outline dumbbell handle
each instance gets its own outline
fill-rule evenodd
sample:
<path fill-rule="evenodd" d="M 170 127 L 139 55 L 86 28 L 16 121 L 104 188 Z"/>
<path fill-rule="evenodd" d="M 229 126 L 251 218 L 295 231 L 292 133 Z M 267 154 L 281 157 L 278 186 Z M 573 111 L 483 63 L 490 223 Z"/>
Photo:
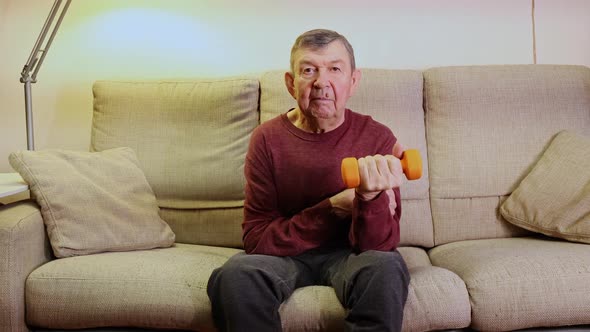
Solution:
<path fill-rule="evenodd" d="M 400 160 L 403 172 L 408 180 L 418 180 L 422 175 L 422 160 L 419 151 L 416 149 L 410 149 L 403 152 L 402 157 Z M 357 159 L 353 157 L 349 157 L 342 160 L 341 168 L 342 176 L 344 182 L 348 188 L 357 188 L 360 184 L 360 176 Z"/>

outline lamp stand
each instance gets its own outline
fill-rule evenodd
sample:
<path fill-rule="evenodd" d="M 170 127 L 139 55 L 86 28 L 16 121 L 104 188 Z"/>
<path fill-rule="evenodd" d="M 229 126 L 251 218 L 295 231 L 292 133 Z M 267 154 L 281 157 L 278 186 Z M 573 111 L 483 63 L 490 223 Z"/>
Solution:
<path fill-rule="evenodd" d="M 35 44 L 27 62 L 24 66 L 21 75 L 20 82 L 24 83 L 25 105 L 26 124 L 27 136 L 27 150 L 34 150 L 34 132 L 32 108 L 32 103 L 31 84 L 36 82 L 36 77 L 54 38 L 65 15 L 72 0 L 67 0 L 62 7 L 62 0 L 55 0 L 39 36 Z M 43 46 L 47 33 L 51 28 L 54 19 L 59 12 L 59 17 L 53 28 L 50 36 L 44 47 Z"/>

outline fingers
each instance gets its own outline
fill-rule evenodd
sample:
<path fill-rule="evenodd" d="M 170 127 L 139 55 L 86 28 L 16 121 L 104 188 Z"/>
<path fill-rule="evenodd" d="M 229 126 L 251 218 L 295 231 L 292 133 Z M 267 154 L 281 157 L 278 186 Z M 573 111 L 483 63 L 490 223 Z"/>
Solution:
<path fill-rule="evenodd" d="M 392 154 L 399 159 L 401 159 L 404 151 L 406 151 L 405 150 L 401 143 L 397 142 L 396 142 L 393 148 Z"/>
<path fill-rule="evenodd" d="M 380 155 L 375 155 L 358 159 L 359 172 L 361 180 L 360 189 L 367 192 L 376 191 L 381 191 L 401 186 L 402 172 L 400 160 L 391 155 L 384 156 Z"/>
<path fill-rule="evenodd" d="M 385 191 L 389 198 L 389 205 L 390 213 L 393 215 L 397 214 L 396 213 L 397 204 L 394 190 L 393 189 L 389 189 Z"/>
<path fill-rule="evenodd" d="M 386 156 L 387 166 L 390 174 L 393 175 L 394 175 L 399 172 L 403 170 L 402 169 L 400 161 L 397 157 L 391 156 Z"/>

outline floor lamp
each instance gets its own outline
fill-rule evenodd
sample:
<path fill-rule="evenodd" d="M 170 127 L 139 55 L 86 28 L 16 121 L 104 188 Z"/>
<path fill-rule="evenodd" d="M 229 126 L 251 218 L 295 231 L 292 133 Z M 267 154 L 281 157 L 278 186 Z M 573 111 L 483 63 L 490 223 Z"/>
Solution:
<path fill-rule="evenodd" d="M 34 150 L 34 133 L 32 107 L 31 84 L 37 82 L 37 74 L 45 58 L 53 40 L 72 0 L 66 0 L 62 7 L 62 0 L 55 0 L 50 12 L 38 38 L 28 59 L 22 70 L 21 75 L 20 82 L 24 84 L 26 124 L 27 136 L 27 150 Z M 57 15 L 59 17 L 52 30 L 49 38 L 46 44 L 44 44 L 47 34 L 51 28 L 54 20 Z"/>

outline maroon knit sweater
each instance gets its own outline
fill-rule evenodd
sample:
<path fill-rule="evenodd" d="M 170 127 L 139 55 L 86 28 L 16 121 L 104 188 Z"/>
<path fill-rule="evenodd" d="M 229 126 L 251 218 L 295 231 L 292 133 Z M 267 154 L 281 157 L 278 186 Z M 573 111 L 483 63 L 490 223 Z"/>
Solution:
<path fill-rule="evenodd" d="M 344 123 L 334 130 L 319 134 L 305 132 L 294 126 L 288 119 L 286 113 L 262 124 L 256 128 L 252 135 L 245 163 L 245 174 L 246 180 L 243 231 L 244 248 L 247 253 L 283 256 L 294 256 L 317 247 L 335 248 L 350 247 L 357 252 L 372 250 L 390 251 L 397 247 L 399 240 L 399 219 L 401 215 L 401 205 L 399 189 L 394 189 L 397 207 L 393 216 L 389 210 L 389 195 L 382 193 L 373 200 L 366 202 L 355 197 L 352 218 L 341 218 L 333 214 L 329 198 L 345 189 L 340 171 L 341 160 L 346 157 L 361 157 L 378 154 L 391 154 L 396 139 L 390 129 L 374 120 L 369 116 L 359 114 L 346 109 Z"/>

